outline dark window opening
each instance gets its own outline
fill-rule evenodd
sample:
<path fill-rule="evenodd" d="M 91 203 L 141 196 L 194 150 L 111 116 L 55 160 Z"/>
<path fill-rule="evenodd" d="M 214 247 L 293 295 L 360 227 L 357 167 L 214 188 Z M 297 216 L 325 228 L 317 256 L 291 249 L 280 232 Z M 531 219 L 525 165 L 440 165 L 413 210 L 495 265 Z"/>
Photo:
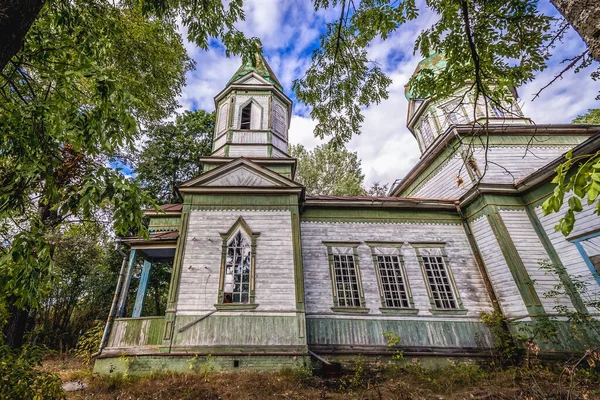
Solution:
<path fill-rule="evenodd" d="M 250 129 L 251 123 L 251 111 L 252 105 L 251 103 L 247 105 L 242 109 L 241 124 L 240 128 L 243 129 Z"/>
<path fill-rule="evenodd" d="M 238 360 L 233 360 L 233 367 L 235 368 L 239 368 L 240 365 L 240 361 Z"/>

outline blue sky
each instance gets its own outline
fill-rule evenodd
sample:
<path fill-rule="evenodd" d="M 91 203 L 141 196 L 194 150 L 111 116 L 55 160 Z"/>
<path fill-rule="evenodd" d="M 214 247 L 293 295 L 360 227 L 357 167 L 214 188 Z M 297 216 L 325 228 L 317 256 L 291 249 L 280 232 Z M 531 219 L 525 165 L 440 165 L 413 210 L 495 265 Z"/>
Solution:
<path fill-rule="evenodd" d="M 374 105 L 365 110 L 365 119 L 360 136 L 353 138 L 347 147 L 361 157 L 366 187 L 374 182 L 387 183 L 403 177 L 418 160 L 420 155 L 416 141 L 406 127 L 407 102 L 404 96 L 404 86 L 413 72 L 421 57 L 413 54 L 413 47 L 416 36 L 435 21 L 436 17 L 420 2 L 421 13 L 418 19 L 402 26 L 384 42 L 380 41 L 373 43 L 368 53 L 372 60 L 377 61 L 394 81 L 389 89 L 390 98 L 378 105 Z M 311 0 L 244 0 L 246 20 L 238 24 L 238 28 L 249 36 L 256 36 L 261 39 L 266 58 L 281 82 L 287 95 L 294 99 L 291 89 L 293 80 L 302 76 L 310 64 L 311 50 L 318 45 L 319 36 L 326 22 L 334 21 L 339 15 L 339 10 L 326 10 L 315 14 Z M 577 74 L 567 73 L 563 79 L 556 82 L 542 93 L 541 97 L 532 102 L 533 95 L 553 78 L 565 66 L 560 62 L 565 58 L 579 54 L 584 48 L 584 43 L 572 30 L 557 47 L 547 69 L 538 75 L 534 81 L 519 89 L 520 103 L 525 114 L 537 123 L 567 123 L 590 108 L 600 108 L 600 103 L 594 99 L 600 90 L 600 82 L 593 82 L 590 77 L 591 67 Z M 222 47 L 215 43 L 208 52 L 201 50 L 191 43 L 187 43 L 186 47 L 190 56 L 197 61 L 196 70 L 188 73 L 186 85 L 180 97 L 181 111 L 201 108 L 210 111 L 214 110 L 213 97 L 222 89 L 241 63 L 240 58 L 227 58 Z M 289 136 L 291 143 L 300 143 L 310 148 L 320 143 L 313 135 L 314 122 L 310 118 L 307 107 L 295 101 Z M 541 8 L 555 12 L 553 6 L 547 1 L 541 1 Z"/>

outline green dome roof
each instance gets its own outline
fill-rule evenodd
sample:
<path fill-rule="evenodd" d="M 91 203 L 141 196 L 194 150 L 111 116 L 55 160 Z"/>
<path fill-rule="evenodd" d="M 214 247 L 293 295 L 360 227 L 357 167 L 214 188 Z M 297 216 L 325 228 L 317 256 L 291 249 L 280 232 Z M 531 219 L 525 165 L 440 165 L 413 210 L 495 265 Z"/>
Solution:
<path fill-rule="evenodd" d="M 237 80 L 249 73 L 254 72 L 273 84 L 275 86 L 281 91 L 283 92 L 283 88 L 281 84 L 278 80 L 274 73 L 261 53 L 256 52 L 255 55 L 254 66 L 251 59 L 249 59 L 244 63 L 240 67 L 228 82 L 227 85 L 228 86 Z"/>
<path fill-rule="evenodd" d="M 447 62 L 443 54 L 444 53 L 433 53 L 428 57 L 420 61 L 411 78 L 415 76 L 422 70 L 431 70 L 435 71 L 445 69 Z M 415 98 L 415 96 L 411 89 L 411 87 L 407 84 L 405 87 L 405 97 L 409 100 Z"/>

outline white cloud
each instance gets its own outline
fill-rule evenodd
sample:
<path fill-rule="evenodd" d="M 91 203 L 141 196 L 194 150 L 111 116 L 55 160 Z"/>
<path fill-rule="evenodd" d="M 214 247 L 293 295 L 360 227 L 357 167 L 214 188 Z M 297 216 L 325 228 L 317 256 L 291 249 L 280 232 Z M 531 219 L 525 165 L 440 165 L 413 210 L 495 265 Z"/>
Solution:
<path fill-rule="evenodd" d="M 420 55 L 413 55 L 414 41 L 419 32 L 433 23 L 438 16 L 426 10 L 417 19 L 401 27 L 388 40 L 375 42 L 369 49 L 369 56 L 380 64 L 393 79 L 393 83 L 389 89 L 390 98 L 365 110 L 365 118 L 361 135 L 352 139 L 348 146 L 350 150 L 357 152 L 362 161 L 365 183 L 368 188 L 373 182 L 387 183 L 403 177 L 416 163 L 420 155 L 416 141 L 406 127 L 407 102 L 404 96 L 404 87 L 420 59 Z M 284 87 L 287 94 L 291 96 L 291 87 L 293 80 L 301 77 L 310 64 L 309 50 L 318 43 L 319 30 L 324 27 L 325 22 L 334 21 L 339 15 L 339 10 L 321 10 L 318 14 L 314 13 L 312 1 L 245 0 L 246 20 L 237 27 L 250 36 L 259 36 L 268 61 Z M 532 95 L 553 78 L 563 66 L 559 61 L 577 54 L 584 47 L 575 33 L 570 33 L 556 50 L 556 56 L 550 60 L 550 67 L 533 81 L 519 90 L 525 114 L 538 123 L 566 123 L 589 108 L 596 108 L 600 106 L 594 99 L 600 89 L 600 85 L 589 78 L 589 70 L 575 75 L 570 72 L 543 92 L 541 97 L 531 103 Z M 197 61 L 196 70 L 188 74 L 188 83 L 180 99 L 183 109 L 202 108 L 211 112 L 214 108 L 213 97 L 222 90 L 240 64 L 240 58 L 226 59 L 223 49 L 214 48 L 206 53 L 187 43 L 189 55 Z M 324 142 L 313 137 L 315 122 L 310 119 L 307 108 L 301 104 L 295 104 L 289 135 L 291 143 L 300 143 L 309 148 Z"/>

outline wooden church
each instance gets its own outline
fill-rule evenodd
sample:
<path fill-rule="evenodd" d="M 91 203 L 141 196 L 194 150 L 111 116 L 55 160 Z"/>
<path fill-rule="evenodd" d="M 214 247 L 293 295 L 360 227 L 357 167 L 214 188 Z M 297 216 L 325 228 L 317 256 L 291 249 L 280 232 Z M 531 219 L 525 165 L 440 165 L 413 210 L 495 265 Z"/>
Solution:
<path fill-rule="evenodd" d="M 575 229 L 567 238 L 554 229 L 560 214 L 543 215 L 541 204 L 553 191 L 552 178 L 565 153 L 592 154 L 600 149 L 600 125 L 538 125 L 523 115 L 516 101 L 499 106 L 474 101 L 465 86 L 443 102 L 414 97 L 407 87 L 409 110 L 406 123 L 421 147 L 421 161 L 384 197 L 311 196 L 295 179 L 296 160 L 288 156 L 288 131 L 293 104 L 263 57 L 257 56 L 256 62 L 243 65 L 215 98 L 217 118 L 211 157 L 201 158 L 204 173 L 178 186 L 184 203 L 164 205 L 161 211 L 148 210 L 150 238 L 123 238 L 129 250 L 94 370 L 99 373 L 144 373 L 163 370 L 186 371 L 205 361 L 224 369 L 248 368 L 265 369 L 306 365 L 314 355 L 335 361 L 360 354 L 385 357 L 396 350 L 388 346 L 384 333 L 398 335 L 405 357 L 429 360 L 488 357 L 495 342 L 489 327 L 481 321 L 482 312 L 503 312 L 512 331 L 522 330 L 565 309 L 594 314 L 578 292 L 546 296 L 558 283 L 569 288 L 572 274 L 586 283 L 585 296 L 600 297 L 600 219 L 588 206 L 579 214 Z M 156 262 L 172 263 L 170 287 L 164 315 L 142 315 L 149 275 Z M 560 317 L 557 340 L 538 343 L 543 354 L 561 354 L 581 347 Z M 420 63 L 417 70 L 442 66 L 443 58 L 434 55 Z M 138 287 L 132 314 L 125 315 L 129 287 Z M 561 275 L 540 267 L 540 263 L 564 266 Z"/>

